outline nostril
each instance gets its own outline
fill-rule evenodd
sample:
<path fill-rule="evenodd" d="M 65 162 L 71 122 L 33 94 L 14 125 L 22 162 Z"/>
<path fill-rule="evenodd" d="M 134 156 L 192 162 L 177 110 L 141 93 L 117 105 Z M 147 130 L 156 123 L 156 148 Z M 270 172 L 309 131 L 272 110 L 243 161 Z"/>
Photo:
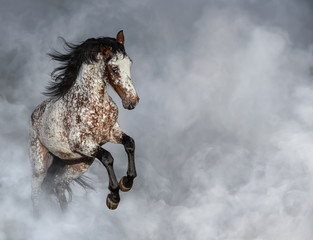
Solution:
<path fill-rule="evenodd" d="M 137 95 L 137 101 L 138 103 L 140 99 Z"/>
<path fill-rule="evenodd" d="M 134 106 L 131 102 L 128 107 L 129 111 L 130 110 L 134 109 Z"/>

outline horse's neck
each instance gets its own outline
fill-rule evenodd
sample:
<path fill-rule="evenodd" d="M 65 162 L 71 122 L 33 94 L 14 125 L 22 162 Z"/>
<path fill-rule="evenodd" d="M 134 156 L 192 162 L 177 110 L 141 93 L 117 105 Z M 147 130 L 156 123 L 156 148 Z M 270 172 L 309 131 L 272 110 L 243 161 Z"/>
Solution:
<path fill-rule="evenodd" d="M 78 97 L 89 103 L 96 102 L 101 102 L 106 103 L 104 102 L 110 101 L 110 97 L 108 95 L 106 87 L 105 78 L 104 74 L 105 74 L 104 68 L 105 68 L 103 60 L 98 62 L 90 64 L 84 64 L 81 66 L 80 73 L 74 85 L 70 94 L 69 98 L 76 98 Z"/>

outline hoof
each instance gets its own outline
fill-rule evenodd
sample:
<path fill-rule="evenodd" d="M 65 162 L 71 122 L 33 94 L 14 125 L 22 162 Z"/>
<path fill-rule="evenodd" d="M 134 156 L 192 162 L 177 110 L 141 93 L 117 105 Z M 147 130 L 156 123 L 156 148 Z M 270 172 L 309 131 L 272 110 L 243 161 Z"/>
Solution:
<path fill-rule="evenodd" d="M 133 183 L 133 180 L 128 178 L 128 177 L 125 176 L 121 178 L 119 182 L 119 187 L 121 191 L 125 192 L 129 191 L 132 187 Z"/>
<path fill-rule="evenodd" d="M 118 207 L 119 201 L 117 201 L 117 202 L 113 200 L 112 194 L 109 194 L 107 197 L 106 202 L 107 206 L 110 210 L 114 210 Z"/>

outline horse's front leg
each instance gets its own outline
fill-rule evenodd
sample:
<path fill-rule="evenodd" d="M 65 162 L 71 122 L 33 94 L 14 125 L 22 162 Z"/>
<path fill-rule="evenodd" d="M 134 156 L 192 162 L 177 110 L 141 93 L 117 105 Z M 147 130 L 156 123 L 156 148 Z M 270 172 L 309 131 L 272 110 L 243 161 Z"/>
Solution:
<path fill-rule="evenodd" d="M 108 189 L 110 190 L 110 194 L 108 194 L 106 202 L 108 208 L 112 210 L 116 209 L 117 208 L 120 201 L 119 190 L 119 186 L 113 167 L 114 160 L 110 152 L 109 152 L 101 147 L 99 147 L 95 154 L 95 157 L 99 159 L 102 164 L 106 167 L 108 173 L 109 179 L 109 185 Z"/>
<path fill-rule="evenodd" d="M 128 157 L 128 165 L 127 176 L 122 177 L 119 183 L 120 190 L 125 192 L 129 191 L 132 187 L 134 178 L 137 176 L 135 165 L 135 155 L 134 157 L 135 149 L 135 143 L 134 139 L 129 136 L 122 131 L 118 124 L 116 124 L 112 130 L 111 134 L 112 142 L 116 143 L 123 144 L 124 147 Z"/>
<path fill-rule="evenodd" d="M 119 185 L 113 168 L 113 164 L 114 160 L 111 153 L 101 147 L 98 143 L 94 141 L 94 138 L 90 135 L 83 132 L 77 131 L 73 128 L 69 135 L 69 141 L 71 149 L 74 152 L 82 154 L 84 156 L 94 157 L 100 160 L 100 162 L 104 165 L 107 170 L 109 179 L 109 186 L 110 194 L 108 194 L 106 202 L 108 208 L 112 210 L 117 208 L 120 200 L 119 191 Z"/>

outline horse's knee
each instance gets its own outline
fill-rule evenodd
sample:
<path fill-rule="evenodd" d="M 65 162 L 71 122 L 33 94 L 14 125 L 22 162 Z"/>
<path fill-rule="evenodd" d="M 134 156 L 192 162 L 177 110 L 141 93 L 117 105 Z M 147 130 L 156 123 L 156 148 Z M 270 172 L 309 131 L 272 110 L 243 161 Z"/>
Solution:
<path fill-rule="evenodd" d="M 107 151 L 103 152 L 102 159 L 103 160 L 101 160 L 105 166 L 108 166 L 113 165 L 114 161 L 114 159 L 110 152 Z"/>
<path fill-rule="evenodd" d="M 128 152 L 129 151 L 134 151 L 135 149 L 135 142 L 133 138 L 125 134 L 124 136 L 123 134 L 123 137 L 122 142 L 124 146 L 126 151 Z"/>
<path fill-rule="evenodd" d="M 110 152 L 109 152 L 101 147 L 99 147 L 96 151 L 94 155 L 94 157 L 95 157 L 100 160 L 102 164 L 106 167 L 111 166 L 113 165 L 114 159 Z"/>

